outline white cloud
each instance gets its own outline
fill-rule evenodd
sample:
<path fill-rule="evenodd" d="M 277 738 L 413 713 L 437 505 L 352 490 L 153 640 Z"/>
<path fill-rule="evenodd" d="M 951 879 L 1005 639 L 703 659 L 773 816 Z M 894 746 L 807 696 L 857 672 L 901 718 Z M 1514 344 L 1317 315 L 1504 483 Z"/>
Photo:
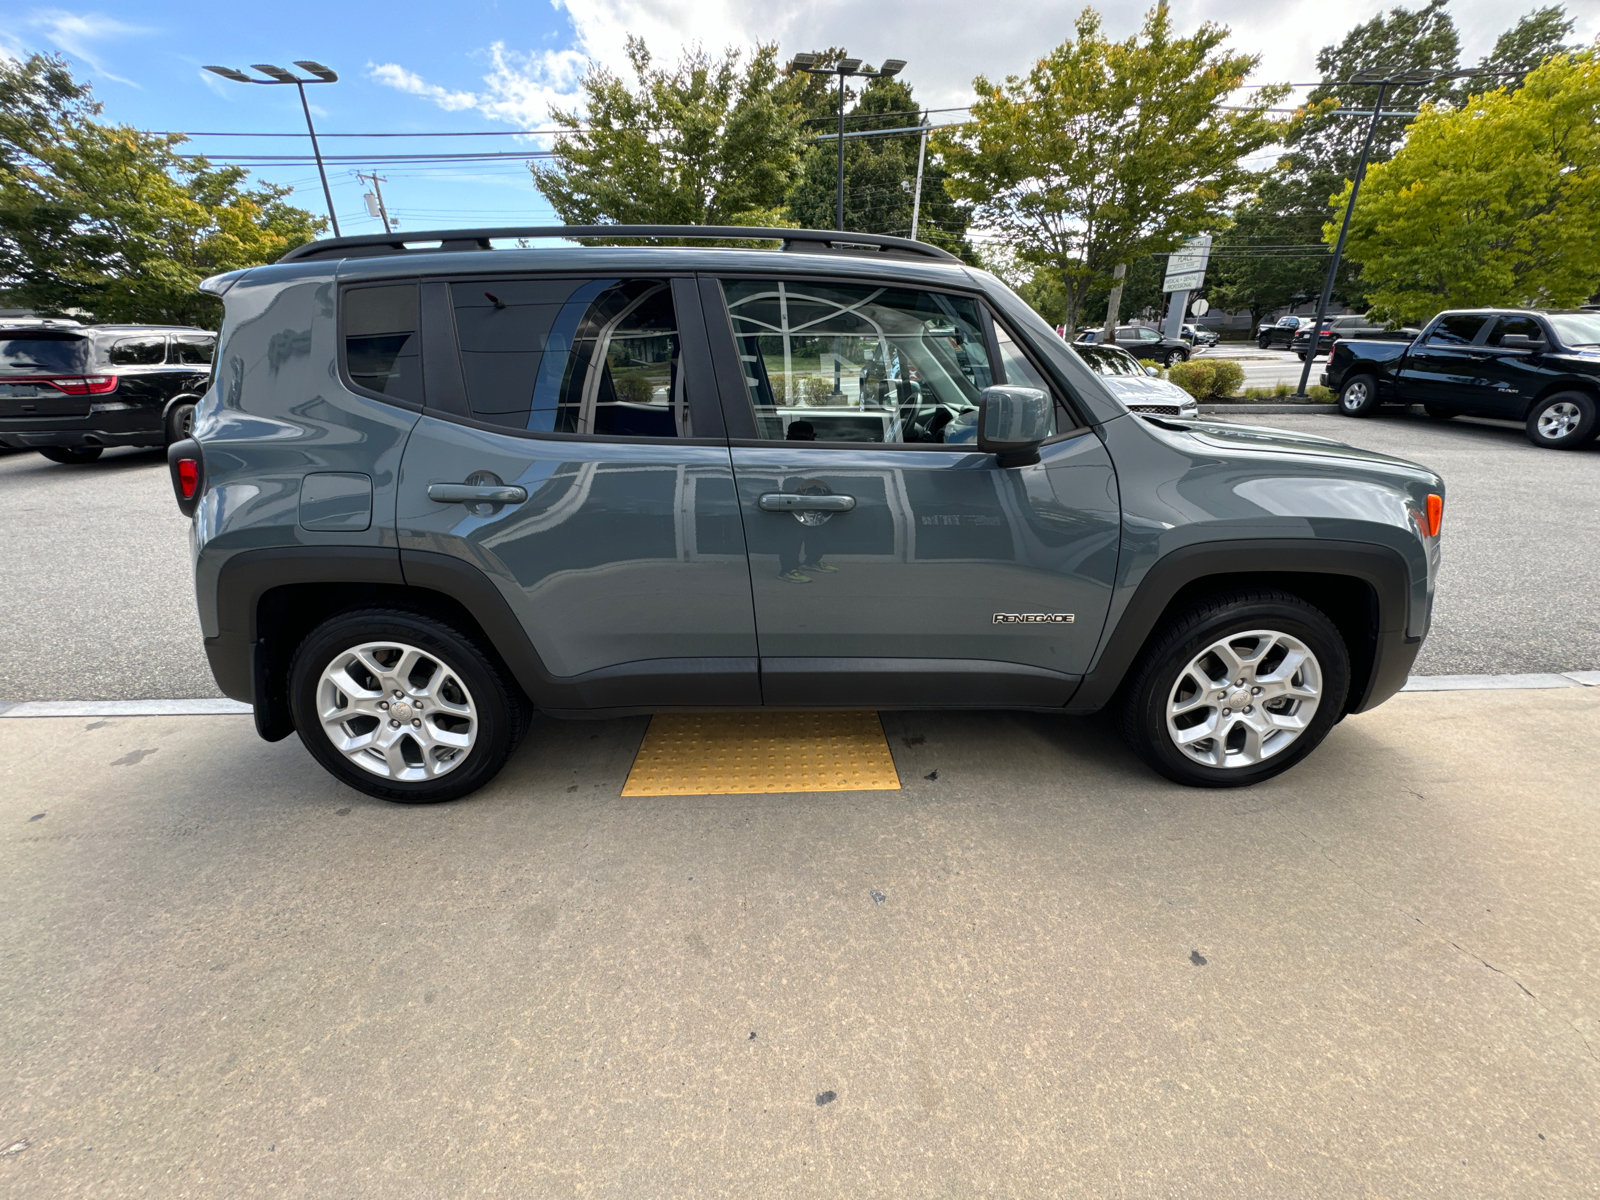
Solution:
<path fill-rule="evenodd" d="M 1044 0 L 1021 0 L 975 12 L 967 0 L 879 0 L 865 26 L 861 4 L 852 0 L 815 0 L 772 7 L 724 0 L 550 0 L 572 23 L 570 48 L 520 53 L 497 41 L 487 51 L 491 67 L 479 92 L 454 91 L 429 83 L 395 63 L 374 70 L 380 81 L 457 111 L 473 108 L 492 118 L 529 127 L 547 123 L 550 105 L 574 105 L 577 81 L 589 60 L 626 74 L 625 43 L 630 34 L 643 37 L 658 61 L 673 62 L 683 48 L 697 43 L 715 51 L 777 41 L 783 54 L 842 45 L 872 64 L 893 56 L 908 60 L 906 75 L 923 104 L 938 108 L 969 103 L 972 78 L 980 73 L 995 81 L 1027 70 L 1033 62 L 1071 35 L 1081 4 Z M 1232 47 L 1263 57 L 1255 83 L 1315 80 L 1316 51 L 1393 4 L 1396 0 L 1349 0 L 1332 8 L 1318 0 L 1171 0 L 1178 29 L 1189 32 L 1206 20 L 1229 26 Z M 1494 0 L 1454 0 L 1451 11 L 1461 34 L 1463 63 L 1475 62 L 1522 11 Z M 1134 34 L 1151 4 L 1115 7 L 1101 2 L 1107 36 L 1123 38 Z M 1600 6 L 1568 4 L 1568 13 L 1578 19 L 1577 39 L 1588 42 L 1600 34 Z"/>
<path fill-rule="evenodd" d="M 105 78 L 137 87 L 133 81 L 112 73 L 99 56 L 98 52 L 90 47 L 93 43 L 149 34 L 153 30 L 128 24 L 99 13 L 76 14 L 57 9 L 43 9 L 33 11 L 23 23 L 26 27 L 38 31 L 47 44 L 86 64 Z"/>

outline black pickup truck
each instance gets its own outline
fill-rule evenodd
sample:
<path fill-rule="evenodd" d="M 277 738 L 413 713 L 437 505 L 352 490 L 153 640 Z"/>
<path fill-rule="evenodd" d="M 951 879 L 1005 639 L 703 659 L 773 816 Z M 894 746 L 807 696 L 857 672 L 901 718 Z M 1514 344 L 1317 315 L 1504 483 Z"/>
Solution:
<path fill-rule="evenodd" d="M 1477 309 L 1442 312 L 1412 341 L 1338 340 L 1320 382 L 1338 394 L 1339 411 L 1348 416 L 1369 416 L 1381 403 L 1423 404 L 1431 417 L 1446 419 L 1463 414 L 1523 421 L 1530 441 L 1541 447 L 1572 450 L 1592 440 L 1600 428 L 1600 312 Z"/>

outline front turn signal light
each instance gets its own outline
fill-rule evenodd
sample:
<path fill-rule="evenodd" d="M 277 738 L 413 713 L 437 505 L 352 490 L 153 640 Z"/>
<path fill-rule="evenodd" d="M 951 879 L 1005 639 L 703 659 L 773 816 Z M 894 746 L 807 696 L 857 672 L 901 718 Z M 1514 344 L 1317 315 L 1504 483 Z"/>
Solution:
<path fill-rule="evenodd" d="M 1426 515 L 1428 535 L 1434 537 L 1438 536 L 1442 525 L 1443 497 L 1438 494 L 1429 494 L 1426 499 L 1427 511 Z"/>

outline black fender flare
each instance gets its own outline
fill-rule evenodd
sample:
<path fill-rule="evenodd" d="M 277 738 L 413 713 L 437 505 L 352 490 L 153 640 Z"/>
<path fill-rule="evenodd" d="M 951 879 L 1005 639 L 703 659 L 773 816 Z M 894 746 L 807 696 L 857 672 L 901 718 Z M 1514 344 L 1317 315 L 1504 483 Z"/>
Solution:
<path fill-rule="evenodd" d="M 1406 638 L 1411 580 L 1409 568 L 1399 551 L 1380 544 L 1318 539 L 1268 539 L 1200 543 L 1171 551 L 1149 567 L 1113 626 L 1108 627 L 1095 663 L 1067 706 L 1067 712 L 1088 714 L 1108 704 L 1174 601 L 1214 578 L 1219 588 L 1252 580 L 1271 583 L 1274 577 L 1336 576 L 1358 580 L 1369 588 L 1376 611 L 1370 625 L 1370 651 L 1365 662 L 1354 661 L 1364 652 L 1360 646 L 1353 655 L 1352 692 L 1345 711 L 1363 711 L 1388 698 L 1403 685 L 1422 640 Z"/>

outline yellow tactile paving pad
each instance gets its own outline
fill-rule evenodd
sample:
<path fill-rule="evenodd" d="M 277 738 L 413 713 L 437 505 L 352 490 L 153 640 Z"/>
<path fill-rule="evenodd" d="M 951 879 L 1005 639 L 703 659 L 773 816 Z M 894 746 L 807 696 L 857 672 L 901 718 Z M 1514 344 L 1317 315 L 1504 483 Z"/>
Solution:
<path fill-rule="evenodd" d="M 747 712 L 696 714 L 659 714 L 653 717 L 621 795 L 625 796 L 734 794 L 864 790 L 897 790 L 902 787 L 877 713 L 859 712 Z"/>

